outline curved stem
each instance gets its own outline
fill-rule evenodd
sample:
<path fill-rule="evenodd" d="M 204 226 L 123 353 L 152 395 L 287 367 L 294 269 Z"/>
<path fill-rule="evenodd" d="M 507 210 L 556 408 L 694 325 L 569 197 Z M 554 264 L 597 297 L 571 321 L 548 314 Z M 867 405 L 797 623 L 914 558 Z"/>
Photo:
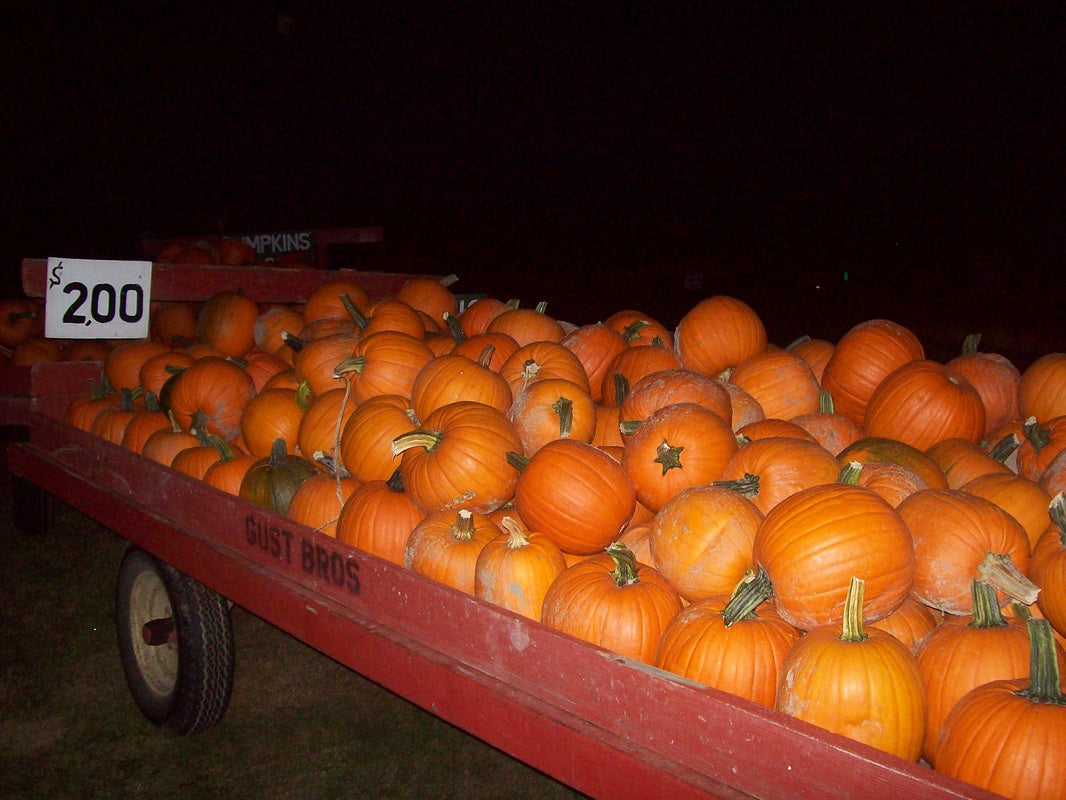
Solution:
<path fill-rule="evenodd" d="M 756 573 L 750 577 L 746 577 L 739 582 L 729 602 L 721 613 L 727 628 L 741 620 L 756 618 L 755 609 L 763 602 L 773 596 L 773 588 L 768 575 L 760 565 Z"/>
<path fill-rule="evenodd" d="M 614 560 L 615 568 L 611 573 L 619 587 L 639 583 L 637 572 L 637 564 L 635 554 L 623 543 L 617 541 L 610 544 L 604 551 Z"/>
<path fill-rule="evenodd" d="M 519 549 L 528 545 L 529 541 L 528 535 L 524 528 L 512 516 L 504 516 L 501 521 L 501 525 L 508 534 L 508 539 L 506 545 L 509 549 Z"/>
<path fill-rule="evenodd" d="M 977 568 L 978 579 L 1003 592 L 1014 599 L 1031 606 L 1036 600 L 1041 589 L 1031 582 L 1013 563 L 1009 555 L 989 552 Z"/>
<path fill-rule="evenodd" d="M 760 479 L 758 475 L 754 475 L 746 472 L 742 478 L 733 480 L 724 480 L 714 481 L 709 485 L 717 487 L 726 488 L 750 499 L 758 495 L 760 488 Z"/>
<path fill-rule="evenodd" d="M 971 583 L 973 614 L 969 627 L 985 629 L 990 628 L 1005 627 L 1008 623 L 1004 620 L 998 604 L 995 590 L 989 585 L 975 578 Z"/>
<path fill-rule="evenodd" d="M 863 626 L 863 607 L 865 592 L 865 581 L 856 577 L 852 577 L 849 586 L 844 605 L 842 626 L 841 641 L 858 643 L 868 638 Z"/>
<path fill-rule="evenodd" d="M 1042 618 L 1027 619 L 1030 644 L 1030 673 L 1028 686 L 1015 693 L 1035 702 L 1066 706 L 1066 699 L 1061 688 L 1061 679 L 1055 643 L 1050 622 Z"/>
<path fill-rule="evenodd" d="M 391 449 L 394 456 L 414 447 L 423 447 L 428 451 L 432 451 L 441 441 L 443 432 L 438 429 L 419 429 L 403 433 L 393 439 Z"/>

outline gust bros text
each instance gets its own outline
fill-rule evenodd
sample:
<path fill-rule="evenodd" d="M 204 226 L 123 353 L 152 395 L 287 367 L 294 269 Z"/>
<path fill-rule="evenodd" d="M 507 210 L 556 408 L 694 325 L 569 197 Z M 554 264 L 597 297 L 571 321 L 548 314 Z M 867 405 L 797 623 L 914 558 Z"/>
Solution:
<path fill-rule="evenodd" d="M 296 565 L 305 573 L 354 594 L 358 594 L 360 590 L 357 561 L 344 552 L 325 546 L 303 535 L 250 514 L 245 517 L 245 545 L 259 549 L 263 553 L 287 564 Z"/>

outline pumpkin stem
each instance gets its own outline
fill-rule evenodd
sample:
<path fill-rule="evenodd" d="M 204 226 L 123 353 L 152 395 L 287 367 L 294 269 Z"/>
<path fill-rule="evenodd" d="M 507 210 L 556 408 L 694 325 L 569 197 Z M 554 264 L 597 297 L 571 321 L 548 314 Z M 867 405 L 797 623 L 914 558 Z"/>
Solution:
<path fill-rule="evenodd" d="M 750 499 L 758 495 L 760 488 L 760 479 L 758 475 L 754 475 L 750 473 L 745 473 L 741 479 L 712 481 L 709 485 L 728 489 Z"/>
<path fill-rule="evenodd" d="M 665 476 L 670 469 L 681 468 L 680 454 L 684 450 L 683 446 L 678 447 L 672 446 L 664 439 L 658 447 L 656 451 L 657 455 L 654 461 L 662 465 L 662 475 Z"/>
<path fill-rule="evenodd" d="M 857 461 L 849 461 L 843 468 L 839 474 L 837 480 L 838 483 L 848 485 L 857 485 L 863 468 L 863 464 Z"/>
<path fill-rule="evenodd" d="M 740 620 L 756 618 L 755 609 L 763 602 L 773 596 L 773 588 L 768 575 L 760 564 L 754 574 L 750 573 L 741 580 L 734 589 L 732 597 L 721 613 L 726 627 L 730 627 Z"/>
<path fill-rule="evenodd" d="M 977 568 L 978 579 L 1003 592 L 1014 599 L 1030 605 L 1036 601 L 1040 588 L 1033 584 L 1012 562 L 1009 554 L 1000 554 L 989 552 Z"/>
<path fill-rule="evenodd" d="M 307 341 L 296 336 L 287 331 L 282 331 L 281 336 L 283 343 L 295 352 L 301 351 L 308 343 Z"/>
<path fill-rule="evenodd" d="M 271 467 L 279 467 L 284 464 L 287 453 L 287 445 L 284 438 L 280 437 L 273 441 L 269 458 L 269 463 Z"/>
<path fill-rule="evenodd" d="M 309 408 L 313 399 L 313 392 L 308 381 L 305 379 L 300 382 L 295 393 L 295 401 L 297 405 L 302 411 L 306 412 Z"/>
<path fill-rule="evenodd" d="M 369 323 L 369 318 L 362 313 L 355 305 L 348 294 L 344 293 L 339 297 L 349 315 L 356 324 L 359 329 L 365 329 Z"/>
<path fill-rule="evenodd" d="M 644 420 L 625 420 L 619 422 L 618 426 L 620 433 L 624 436 L 629 436 L 637 430 L 643 421 Z"/>
<path fill-rule="evenodd" d="M 199 438 L 200 433 L 199 432 L 206 429 L 208 421 L 206 413 L 199 409 L 191 415 L 189 432 L 195 435 Z"/>
<path fill-rule="evenodd" d="M 215 448 L 219 455 L 221 461 L 225 462 L 233 460 L 236 456 L 230 444 L 216 434 L 210 434 L 208 437 L 209 443 Z"/>
<path fill-rule="evenodd" d="M 450 531 L 453 537 L 457 541 L 469 541 L 475 536 L 475 527 L 472 512 L 467 509 L 460 509 L 457 514 Z"/>
<path fill-rule="evenodd" d="M 1035 702 L 1062 706 L 1066 706 L 1066 699 L 1061 688 L 1061 678 L 1052 627 L 1048 620 L 1041 618 L 1032 618 L 1027 621 L 1030 645 L 1030 668 L 1029 685 L 1025 688 L 1017 691 L 1016 694 Z"/>
<path fill-rule="evenodd" d="M 621 373 L 615 373 L 614 378 L 615 400 L 615 404 L 620 406 L 629 395 L 630 391 L 630 387 L 628 379 Z"/>
<path fill-rule="evenodd" d="M 961 348 L 961 355 L 972 355 L 977 353 L 982 334 L 980 333 L 972 333 L 965 336 Z"/>
<path fill-rule="evenodd" d="M 819 394 L 819 413 L 824 414 L 835 414 L 835 405 L 831 393 L 827 390 L 822 390 Z"/>
<path fill-rule="evenodd" d="M 990 449 L 989 455 L 993 458 L 1001 463 L 1005 463 L 1008 458 L 1016 451 L 1021 444 L 1021 440 L 1017 433 L 1012 432 L 1003 438 Z"/>
<path fill-rule="evenodd" d="M 652 340 L 650 344 L 655 347 L 664 348 L 665 344 L 660 336 L 655 336 Z"/>
<path fill-rule="evenodd" d="M 728 382 L 735 367 L 727 367 L 715 376 L 716 379 L 724 382 Z"/>
<path fill-rule="evenodd" d="M 811 341 L 811 336 L 807 334 L 804 334 L 795 339 L 786 346 L 785 349 L 790 351 L 794 350 L 801 345 Z"/>
<path fill-rule="evenodd" d="M 1023 426 L 1023 433 L 1037 453 L 1050 442 L 1050 430 L 1040 425 L 1034 416 L 1030 416 L 1025 422 Z"/>
<path fill-rule="evenodd" d="M 481 351 L 477 360 L 478 364 L 486 369 L 490 368 L 491 361 L 496 349 L 496 345 L 490 344 Z"/>
<path fill-rule="evenodd" d="M 468 338 L 458 317 L 447 310 L 444 314 L 444 321 L 449 333 L 457 344 L 460 343 Z"/>
<path fill-rule="evenodd" d="M 616 541 L 607 546 L 604 551 L 614 560 L 615 567 L 611 574 L 619 587 L 640 583 L 637 573 L 637 563 L 635 555 L 624 543 Z"/>
<path fill-rule="evenodd" d="M 157 395 L 149 389 L 144 394 L 146 406 L 147 410 L 152 413 L 161 411 L 162 409 Z"/>
<path fill-rule="evenodd" d="M 403 492 L 405 487 L 404 486 L 401 468 L 399 465 L 386 482 L 386 485 L 389 490 L 395 492 Z"/>
<path fill-rule="evenodd" d="M 330 476 L 339 479 L 350 477 L 350 474 L 338 460 L 331 454 L 321 450 L 316 450 L 312 455 L 312 460 L 316 463 L 323 467 Z"/>
<path fill-rule="evenodd" d="M 971 582 L 973 613 L 969 627 L 981 629 L 1003 627 L 1008 624 L 1003 617 L 998 604 L 995 589 L 979 580 L 975 579 Z"/>
<path fill-rule="evenodd" d="M 533 359 L 528 359 L 524 364 L 521 372 L 522 380 L 522 388 L 526 388 L 528 385 L 536 380 L 542 366 Z"/>
<path fill-rule="evenodd" d="M 865 580 L 853 576 L 850 581 L 844 604 L 841 641 L 858 643 L 866 640 L 868 636 L 863 627 L 863 607 L 865 592 Z"/>
<path fill-rule="evenodd" d="M 424 447 L 429 453 L 439 444 L 442 439 L 443 432 L 438 429 L 416 429 L 416 430 L 403 433 L 394 438 L 391 446 L 392 454 L 396 456 L 413 447 Z"/>
<path fill-rule="evenodd" d="M 360 375 L 365 367 L 365 357 L 361 356 L 354 356 L 354 357 L 343 360 L 333 369 L 333 378 L 341 379 L 351 375 L 354 373 L 356 376 Z"/>
<path fill-rule="evenodd" d="M 559 438 L 569 438 L 572 430 L 573 416 L 573 401 L 567 397 L 560 396 L 551 406 L 552 411 L 556 414 L 559 420 Z"/>
<path fill-rule="evenodd" d="M 519 549 L 528 545 L 529 541 L 528 534 L 520 524 L 512 516 L 504 516 L 501 520 L 501 525 L 508 534 L 508 539 L 506 545 L 508 549 Z"/>
<path fill-rule="evenodd" d="M 547 301 L 541 300 L 543 301 L 538 302 L 535 307 L 535 311 L 542 314 L 546 314 L 547 305 Z"/>
<path fill-rule="evenodd" d="M 1059 528 L 1059 539 L 1062 546 L 1066 548 L 1066 492 L 1059 491 L 1052 499 L 1049 505 L 1049 515 L 1052 522 Z"/>
<path fill-rule="evenodd" d="M 507 451 L 506 455 L 506 459 L 511 466 L 521 473 L 529 463 L 530 458 L 521 454 L 511 451 Z"/>
<path fill-rule="evenodd" d="M 638 319 L 626 326 L 622 334 L 627 343 L 631 343 L 640 337 L 642 330 L 651 323 L 645 319 Z"/>

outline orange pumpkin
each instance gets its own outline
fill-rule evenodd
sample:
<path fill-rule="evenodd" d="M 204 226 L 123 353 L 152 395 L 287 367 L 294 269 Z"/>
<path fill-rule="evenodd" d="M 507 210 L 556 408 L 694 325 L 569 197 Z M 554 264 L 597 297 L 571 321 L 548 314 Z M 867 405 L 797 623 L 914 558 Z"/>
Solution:
<path fill-rule="evenodd" d="M 104 372 L 109 386 L 118 391 L 125 389 L 132 390 L 140 386 L 139 374 L 142 366 L 152 357 L 171 353 L 171 347 L 160 342 L 147 340 L 129 342 L 119 345 L 111 350 L 104 361 Z M 154 389 L 158 394 L 158 386 Z"/>
<path fill-rule="evenodd" d="M 675 332 L 675 346 L 682 366 L 712 377 L 718 377 L 725 371 L 762 352 L 767 347 L 767 335 L 762 320 L 752 308 L 741 300 L 727 296 L 720 295 L 703 299 L 683 315 Z"/>
<path fill-rule="evenodd" d="M 405 547 L 412 531 L 424 516 L 404 490 L 402 472 L 398 469 L 388 481 L 374 480 L 362 484 L 348 497 L 341 510 L 336 529 L 336 538 L 346 544 L 377 556 L 398 565 L 403 566 Z"/>
<path fill-rule="evenodd" d="M 909 532 L 902 516 L 874 491 L 856 486 L 832 483 L 806 489 L 786 498 L 766 514 L 757 531 L 753 545 L 753 560 L 766 572 L 773 585 L 776 609 L 788 622 L 804 630 L 841 622 L 849 578 L 857 577 L 866 582 L 865 621 L 875 621 L 896 610 L 911 591 L 915 569 L 915 557 Z"/>
<path fill-rule="evenodd" d="M 832 356 L 836 345 L 828 340 L 815 338 L 805 335 L 790 343 L 785 349 L 803 358 L 808 364 L 820 385 L 825 367 Z"/>
<path fill-rule="evenodd" d="M 263 311 L 257 319 L 253 327 L 253 338 L 255 346 L 267 353 L 276 354 L 285 348 L 284 333 L 294 337 L 300 334 L 306 323 L 301 313 L 292 306 L 278 305 Z"/>
<path fill-rule="evenodd" d="M 336 528 L 343 505 L 359 486 L 359 482 L 347 475 L 336 475 L 323 472 L 307 479 L 298 486 L 292 496 L 287 513 L 290 518 L 327 536 L 336 537 Z"/>
<path fill-rule="evenodd" d="M 738 481 L 749 475 L 758 476 L 760 490 L 752 499 L 756 506 L 765 514 L 781 502 L 801 490 L 815 486 L 835 483 L 840 472 L 840 462 L 817 443 L 789 437 L 769 437 L 748 442 L 737 449 L 726 465 L 721 476 L 721 480 Z"/>
<path fill-rule="evenodd" d="M 484 297 L 475 300 L 464 308 L 458 315 L 458 323 L 465 337 L 471 337 L 485 332 L 489 324 L 496 316 L 516 306 L 500 300 L 496 298 Z"/>
<path fill-rule="evenodd" d="M 647 374 L 631 385 L 629 393 L 622 400 L 619 418 L 624 421 L 637 421 L 642 420 L 661 408 L 672 403 L 689 402 L 702 405 L 720 416 L 728 424 L 732 418 L 732 405 L 729 393 L 721 382 L 690 370 L 680 369 L 668 369 Z"/>
<path fill-rule="evenodd" d="M 372 304 L 366 292 L 360 285 L 348 280 L 336 280 L 319 285 L 307 297 L 302 308 L 302 315 L 305 324 L 321 319 L 336 319 L 351 320 L 349 308 L 345 300 L 365 315 Z"/>
<path fill-rule="evenodd" d="M 209 433 L 214 433 L 231 442 L 240 434 L 240 418 L 245 406 L 255 394 L 254 382 L 241 366 L 223 358 L 209 356 L 196 361 L 177 376 L 169 397 L 169 408 L 178 424 L 185 430 L 195 427 Z"/>
<path fill-rule="evenodd" d="M 758 401 L 766 417 L 789 420 L 794 417 L 818 411 L 821 390 L 818 381 L 807 363 L 798 355 L 784 349 L 767 349 L 743 361 L 730 371 L 728 380 L 744 389 Z"/>
<path fill-rule="evenodd" d="M 340 447 L 340 461 L 352 476 L 363 483 L 375 480 L 386 481 L 400 465 L 401 455 L 392 453 L 392 442 L 398 435 L 414 430 L 417 426 L 408 399 L 397 395 L 381 395 L 366 401 L 353 410 L 342 428 Z"/>
<path fill-rule="evenodd" d="M 575 354 L 584 367 L 590 387 L 590 393 L 596 403 L 602 401 L 602 390 L 603 376 L 611 360 L 627 346 L 626 340 L 621 333 L 603 323 L 582 325 L 565 336 L 561 344 Z"/>
<path fill-rule="evenodd" d="M 507 382 L 514 396 L 536 381 L 552 378 L 559 378 L 567 380 L 589 391 L 588 377 L 582 364 L 575 354 L 558 342 L 538 341 L 521 346 L 509 356 L 499 369 L 499 373 Z"/>
<path fill-rule="evenodd" d="M 1018 393 L 1021 377 L 1019 370 L 1007 357 L 996 353 L 984 353 L 977 350 L 980 334 L 966 336 L 961 354 L 947 362 L 946 367 L 964 376 L 976 390 L 981 397 L 986 416 L 985 437 L 1020 416 Z"/>
<path fill-rule="evenodd" d="M 1066 416 L 1066 353 L 1055 353 L 1044 354 L 1030 364 L 1023 372 L 1018 387 L 1019 414 L 1022 418 L 1035 417 L 1038 422 L 1045 422 L 1059 416 Z"/>
<path fill-rule="evenodd" d="M 533 308 L 510 308 L 494 318 L 486 328 L 486 332 L 500 332 L 507 333 L 521 346 L 538 341 L 546 341 L 561 342 L 567 333 L 560 323 L 546 313 L 547 304 L 542 301 Z"/>
<path fill-rule="evenodd" d="M 483 548 L 492 541 L 501 537 L 502 532 L 487 516 L 464 509 L 454 512 L 450 510 L 430 512 L 413 529 L 405 547 L 404 562 L 406 567 L 421 575 L 471 595 L 475 595 L 475 575 L 478 558 Z"/>
<path fill-rule="evenodd" d="M 450 275 L 442 279 L 423 277 L 407 279 L 393 297 L 426 314 L 437 324 L 442 323 L 446 314 L 455 315 L 459 313 L 459 301 L 449 287 L 459 279 L 456 275 Z"/>
<path fill-rule="evenodd" d="M 455 352 L 429 360 L 417 374 L 411 388 L 411 405 L 420 420 L 425 420 L 429 415 L 443 406 L 458 402 L 475 402 L 491 407 L 504 415 L 514 401 L 511 390 L 505 379 L 482 362 L 476 362 Z"/>
<path fill-rule="evenodd" d="M 352 377 L 352 400 L 357 405 L 370 397 L 385 394 L 411 395 L 416 377 L 423 367 L 435 357 L 425 340 L 400 331 L 381 331 L 362 338 L 355 345 L 351 358 L 337 369 Z"/>
<path fill-rule="evenodd" d="M 1032 580 L 1042 589 L 1038 598 L 1039 609 L 1061 635 L 1066 635 L 1066 494 L 1060 491 L 1051 500 L 1048 511 L 1051 521 L 1038 539 L 1033 549 L 1030 572 Z"/>
<path fill-rule="evenodd" d="M 610 405 L 620 405 L 632 388 L 643 378 L 652 374 L 667 370 L 675 370 L 680 368 L 680 362 L 675 352 L 664 347 L 648 346 L 628 348 L 615 356 L 605 370 L 601 386 L 602 403 Z M 621 385 L 625 386 L 625 394 L 618 392 Z"/>
<path fill-rule="evenodd" d="M 1007 472 L 978 476 L 960 487 L 962 491 L 990 500 L 1002 508 L 1018 521 L 1026 531 L 1031 547 L 1035 546 L 1037 541 L 1048 525 L 1048 507 L 1052 499 L 1040 485 L 1008 470 Z"/>
<path fill-rule="evenodd" d="M 240 430 L 245 442 L 247 452 L 261 458 L 269 455 L 276 440 L 281 439 L 285 442 L 286 452 L 294 454 L 298 452 L 297 440 L 299 427 L 304 414 L 295 390 L 278 388 L 265 390 L 248 399 L 239 418 Z M 309 459 L 312 453 L 304 453 Z"/>
<path fill-rule="evenodd" d="M 948 488 L 956 489 L 982 475 L 1012 473 L 1006 465 L 986 452 L 979 444 L 969 439 L 953 437 L 942 439 L 926 449 L 926 453 L 938 466 L 947 480 Z"/>
<path fill-rule="evenodd" d="M 546 625 L 628 658 L 654 665 L 659 642 L 666 627 L 683 606 L 680 597 L 652 567 L 638 563 L 624 546 L 614 543 L 605 552 L 589 556 L 560 573 L 546 592 L 542 608 L 542 622 Z"/>
<path fill-rule="evenodd" d="M 476 597 L 540 622 L 544 596 L 552 582 L 567 566 L 562 552 L 550 538 L 536 531 L 528 531 L 522 523 L 513 516 L 505 514 L 499 523 L 507 533 L 507 537 L 496 537 L 486 543 L 479 553 L 475 564 L 474 593 Z"/>
<path fill-rule="evenodd" d="M 259 305 L 239 292 L 229 292 L 223 291 L 213 295 L 201 306 L 197 323 L 197 337 L 201 343 L 216 349 L 226 356 L 241 357 L 255 345 L 254 328 L 260 314 Z"/>
<path fill-rule="evenodd" d="M 624 309 L 612 313 L 602 321 L 604 325 L 619 333 L 623 338 L 627 346 L 669 346 L 673 338 L 672 334 L 662 323 L 641 311 L 632 309 Z"/>
<path fill-rule="evenodd" d="M 507 413 L 522 443 L 524 455 L 531 456 L 547 442 L 560 438 L 571 438 L 586 442 L 591 442 L 596 426 L 596 407 L 587 390 L 581 386 L 563 378 L 549 378 L 533 382 L 517 394 Z"/>

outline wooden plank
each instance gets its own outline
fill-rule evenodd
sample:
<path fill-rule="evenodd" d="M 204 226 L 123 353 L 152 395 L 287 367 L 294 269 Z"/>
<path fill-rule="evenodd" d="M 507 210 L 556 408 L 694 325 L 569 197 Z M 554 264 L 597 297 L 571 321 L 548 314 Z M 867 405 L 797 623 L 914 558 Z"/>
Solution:
<path fill-rule="evenodd" d="M 135 541 L 144 536 L 141 516 L 156 516 L 162 531 L 178 531 L 182 536 L 159 534 L 154 542 L 160 556 L 224 593 L 237 590 L 216 576 L 230 570 L 257 570 L 268 575 L 267 586 L 298 586 L 304 606 L 312 596 L 316 608 L 334 607 L 372 622 L 380 636 L 398 632 L 464 670 L 485 674 L 539 703 L 640 750 L 642 759 L 675 776 L 691 773 L 745 795 L 781 798 L 896 797 L 937 798 L 991 798 L 973 787 L 737 698 L 626 660 L 428 580 L 233 497 L 62 424 L 41 417 L 34 426 L 27 449 L 54 458 L 53 471 L 64 470 L 63 476 L 33 475 L 63 493 L 81 480 L 93 488 L 72 504 Z M 266 588 L 260 582 L 257 592 L 267 594 L 268 619 L 361 672 L 348 648 L 319 633 L 314 618 L 283 619 L 294 589 Z M 489 721 L 463 720 L 493 744 L 507 736 Z M 416 672 L 406 684 L 392 688 L 405 696 L 423 691 Z M 12 471 L 29 470 L 21 461 Z"/>
<path fill-rule="evenodd" d="M 22 426 L 28 424 L 30 415 L 35 412 L 42 412 L 54 417 L 61 417 L 66 408 L 74 398 L 87 393 L 91 387 L 90 381 L 95 380 L 99 381 L 103 366 L 102 362 L 47 362 L 26 366 L 0 366 L 0 424 Z"/>
<path fill-rule="evenodd" d="M 341 279 L 351 280 L 364 288 L 372 300 L 391 296 L 411 277 L 426 277 L 412 273 L 363 272 L 351 270 L 288 269 L 272 267 L 243 267 L 154 264 L 152 278 L 152 301 L 203 301 L 217 292 L 241 289 L 247 296 L 260 303 L 289 303 L 302 301 L 318 286 Z M 22 265 L 22 288 L 27 297 L 44 297 L 46 288 L 47 259 L 24 259 Z"/>

